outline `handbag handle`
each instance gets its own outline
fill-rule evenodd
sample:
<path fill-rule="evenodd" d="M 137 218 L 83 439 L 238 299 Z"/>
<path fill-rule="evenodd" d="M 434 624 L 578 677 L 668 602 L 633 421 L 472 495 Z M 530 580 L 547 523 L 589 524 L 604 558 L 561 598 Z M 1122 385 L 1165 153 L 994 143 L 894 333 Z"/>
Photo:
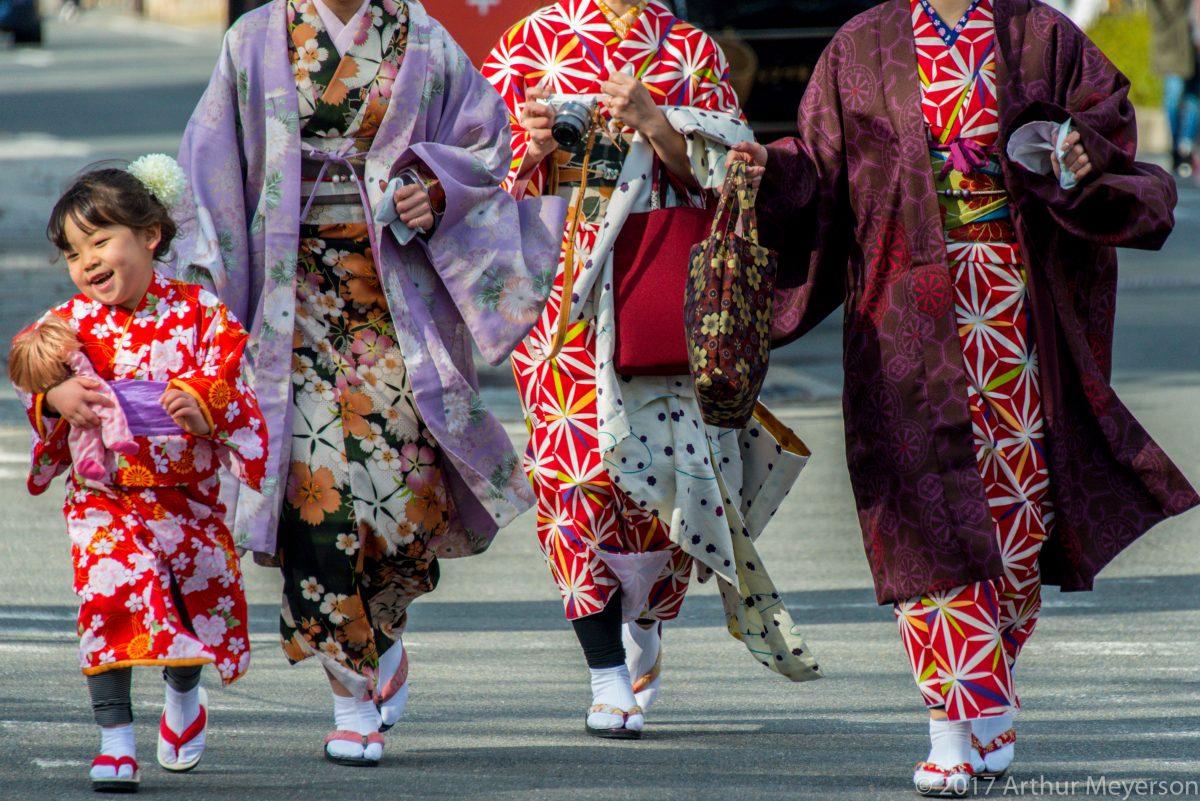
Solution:
<path fill-rule="evenodd" d="M 573 293 L 575 273 L 575 243 L 579 225 L 584 215 L 583 209 L 589 177 L 589 163 L 597 138 L 597 127 L 593 124 L 589 133 L 584 153 L 581 182 L 568 233 L 564 256 L 564 277 L 561 304 L 555 334 L 550 352 L 542 361 L 552 361 L 560 354 L 565 342 L 573 310 Z"/>
<path fill-rule="evenodd" d="M 714 216 L 709 238 L 717 236 L 719 229 L 723 238 L 728 235 L 730 227 L 741 223 L 744 236 L 755 246 L 759 246 L 757 219 L 752 193 L 746 172 L 746 162 L 735 161 L 730 167 L 721 191 L 717 212 Z"/>

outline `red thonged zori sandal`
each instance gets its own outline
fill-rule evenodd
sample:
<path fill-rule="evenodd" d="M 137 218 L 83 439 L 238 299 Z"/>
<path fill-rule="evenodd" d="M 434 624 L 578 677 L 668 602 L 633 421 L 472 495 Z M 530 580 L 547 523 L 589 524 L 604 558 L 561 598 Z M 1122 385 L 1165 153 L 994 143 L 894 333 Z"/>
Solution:
<path fill-rule="evenodd" d="M 136 760 L 129 756 L 114 757 L 110 755 L 102 754 L 93 759 L 89 776 L 94 791 L 99 792 L 124 793 L 137 793 L 140 782 L 140 769 Z M 95 773 L 95 768 L 111 768 L 115 776 L 109 777 L 105 776 L 97 777 Z M 131 769 L 130 775 L 126 777 L 121 776 L 121 769 L 126 766 Z"/>
<path fill-rule="evenodd" d="M 973 734 L 971 739 L 974 752 L 972 763 L 974 774 L 982 778 L 998 778 L 1006 773 L 1012 762 L 1015 751 L 1015 743 L 1017 738 L 1015 728 L 1009 728 L 991 741 L 985 745 Z M 1010 745 L 1014 748 L 1002 756 L 996 753 Z"/>
<path fill-rule="evenodd" d="M 928 797 L 961 797 L 967 795 L 970 789 L 973 772 L 971 765 L 965 762 L 947 769 L 928 761 L 917 763 L 913 778 L 914 786 L 920 795 Z"/>
<path fill-rule="evenodd" d="M 197 718 L 181 733 L 174 732 L 167 724 L 165 711 L 160 722 L 157 755 L 158 764 L 164 769 L 171 772 L 186 772 L 195 768 L 202 758 L 208 718 L 207 711 L 207 695 L 205 689 L 199 688 L 199 712 Z M 185 760 L 180 759 L 182 747 L 199 740 L 199 751 Z"/>

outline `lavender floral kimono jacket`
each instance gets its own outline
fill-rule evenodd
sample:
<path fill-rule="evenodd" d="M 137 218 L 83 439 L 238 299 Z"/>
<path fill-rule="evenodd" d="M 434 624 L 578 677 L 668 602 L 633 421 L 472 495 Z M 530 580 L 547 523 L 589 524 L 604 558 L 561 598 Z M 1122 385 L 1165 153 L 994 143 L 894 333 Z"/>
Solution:
<path fill-rule="evenodd" d="M 783 251 L 775 333 L 781 343 L 796 338 L 845 303 L 845 411 L 849 468 L 879 602 L 886 603 L 997 577 L 1003 570 L 994 524 L 978 471 L 944 237 L 928 154 L 909 0 L 889 0 L 844 25 L 819 62 L 799 112 L 799 137 L 774 143 L 758 203 L 765 238 Z M 1114 246 L 1159 248 L 1173 227 L 1174 184 L 1162 169 L 1134 161 L 1136 132 L 1128 81 L 1067 18 L 1036 0 L 996 0 L 995 13 L 1001 144 L 1026 121 L 1072 119 L 1097 173 L 1071 191 L 1000 156 L 1020 246 L 1027 266 L 1029 303 L 1038 351 L 1055 526 L 1040 555 L 1044 582 L 1069 590 L 1089 590 L 1098 572 L 1151 526 L 1200 502 L 1192 487 L 1116 396 L 1109 384 L 1117 275 Z"/>
<path fill-rule="evenodd" d="M 440 25 L 417 2 L 411 2 L 408 44 L 392 97 L 365 163 L 365 187 L 371 207 L 385 201 L 381 184 L 419 159 L 437 175 L 446 191 L 446 211 L 433 235 L 401 247 L 381 225 L 376 228 L 376 266 L 394 321 L 418 410 L 443 452 L 457 517 L 435 550 L 445 558 L 485 551 L 498 529 L 533 504 L 531 490 L 504 429 L 483 407 L 479 398 L 468 336 L 493 365 L 504 360 L 537 320 L 555 270 L 566 212 L 558 198 L 516 202 L 499 188 L 511 161 L 507 113 L 501 100 Z M 253 382 L 270 432 L 267 474 L 262 493 L 240 492 L 231 528 L 239 546 L 259 553 L 274 554 L 277 523 L 291 450 L 292 406 L 290 399 L 295 306 L 295 275 L 299 234 L 301 162 L 297 93 L 288 54 L 286 0 L 276 0 L 242 17 L 226 35 L 220 61 L 185 133 L 179 160 L 191 178 L 193 196 L 180 215 L 183 235 L 177 247 L 176 271 L 211 286 L 236 316 L 249 325 Z M 466 403 L 472 412 L 466 416 L 447 413 Z M 531 292 L 541 296 L 542 304 L 528 303 Z"/>

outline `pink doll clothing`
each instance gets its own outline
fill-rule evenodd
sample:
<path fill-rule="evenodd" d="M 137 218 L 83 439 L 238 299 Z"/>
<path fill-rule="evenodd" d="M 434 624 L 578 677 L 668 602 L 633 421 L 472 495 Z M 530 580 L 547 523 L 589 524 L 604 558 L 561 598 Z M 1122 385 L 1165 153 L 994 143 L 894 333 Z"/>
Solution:
<path fill-rule="evenodd" d="M 112 400 L 112 407 L 97 405 L 90 408 L 101 418 L 101 427 L 93 429 L 83 429 L 72 426 L 68 434 L 68 445 L 76 471 L 84 478 L 93 481 L 102 481 L 109 473 L 108 450 L 131 455 L 139 450 L 129 429 L 125 413 L 110 385 L 99 377 L 87 356 L 80 351 L 72 351 L 65 358 L 66 363 L 76 377 L 90 378 L 99 384 L 93 390 Z"/>

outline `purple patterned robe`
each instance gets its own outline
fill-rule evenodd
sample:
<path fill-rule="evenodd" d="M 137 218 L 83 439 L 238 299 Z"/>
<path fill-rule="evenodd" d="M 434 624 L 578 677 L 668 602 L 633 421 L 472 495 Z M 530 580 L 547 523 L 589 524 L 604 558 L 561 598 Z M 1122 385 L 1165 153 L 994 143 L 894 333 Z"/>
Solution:
<path fill-rule="evenodd" d="M 844 25 L 819 62 L 799 112 L 799 137 L 775 143 L 758 203 L 765 238 L 783 252 L 775 334 L 780 344 L 799 337 L 844 302 L 845 412 L 849 468 L 879 603 L 887 603 L 1002 575 L 1001 555 L 976 460 L 951 280 L 926 140 L 909 0 L 889 0 Z M 1100 570 L 1151 526 L 1200 503 L 1193 488 L 1115 395 L 1109 383 L 1117 278 L 1115 246 L 1159 249 L 1173 227 L 1174 184 L 1164 170 L 1134 161 L 1136 134 L 1128 81 L 1067 18 L 1036 0 L 995 1 L 1001 144 L 1025 121 L 1073 119 L 1097 173 L 1072 192 L 1001 157 L 1020 245 L 1027 262 L 1029 303 L 1039 358 L 1055 528 L 1042 553 L 1043 581 L 1070 590 L 1089 590 Z"/>
<path fill-rule="evenodd" d="M 446 191 L 446 211 L 432 237 L 402 246 L 380 225 L 375 266 L 396 325 L 398 340 L 420 416 L 441 448 L 456 516 L 436 548 L 438 557 L 464 556 L 486 550 L 497 530 L 533 504 L 530 486 L 503 426 L 486 411 L 477 391 L 471 341 L 493 365 L 505 359 L 538 319 L 557 265 L 566 205 L 556 198 L 517 202 L 499 188 L 511 160 L 509 121 L 503 101 L 444 30 L 419 3 L 411 3 L 408 45 L 390 101 L 365 161 L 365 188 L 372 206 L 384 201 L 381 184 L 419 159 L 437 175 Z M 290 459 L 293 422 L 290 398 L 295 307 L 295 278 L 299 232 L 301 152 L 297 90 L 288 52 L 286 0 L 276 0 L 243 16 L 227 34 L 218 65 L 185 133 L 179 160 L 190 177 L 192 194 L 177 215 L 183 234 L 176 247 L 178 273 L 211 286 L 251 333 L 247 354 L 252 363 L 254 384 L 269 431 L 268 467 L 262 494 L 242 490 L 234 504 L 233 534 L 239 547 L 273 555 L 277 524 Z"/>

